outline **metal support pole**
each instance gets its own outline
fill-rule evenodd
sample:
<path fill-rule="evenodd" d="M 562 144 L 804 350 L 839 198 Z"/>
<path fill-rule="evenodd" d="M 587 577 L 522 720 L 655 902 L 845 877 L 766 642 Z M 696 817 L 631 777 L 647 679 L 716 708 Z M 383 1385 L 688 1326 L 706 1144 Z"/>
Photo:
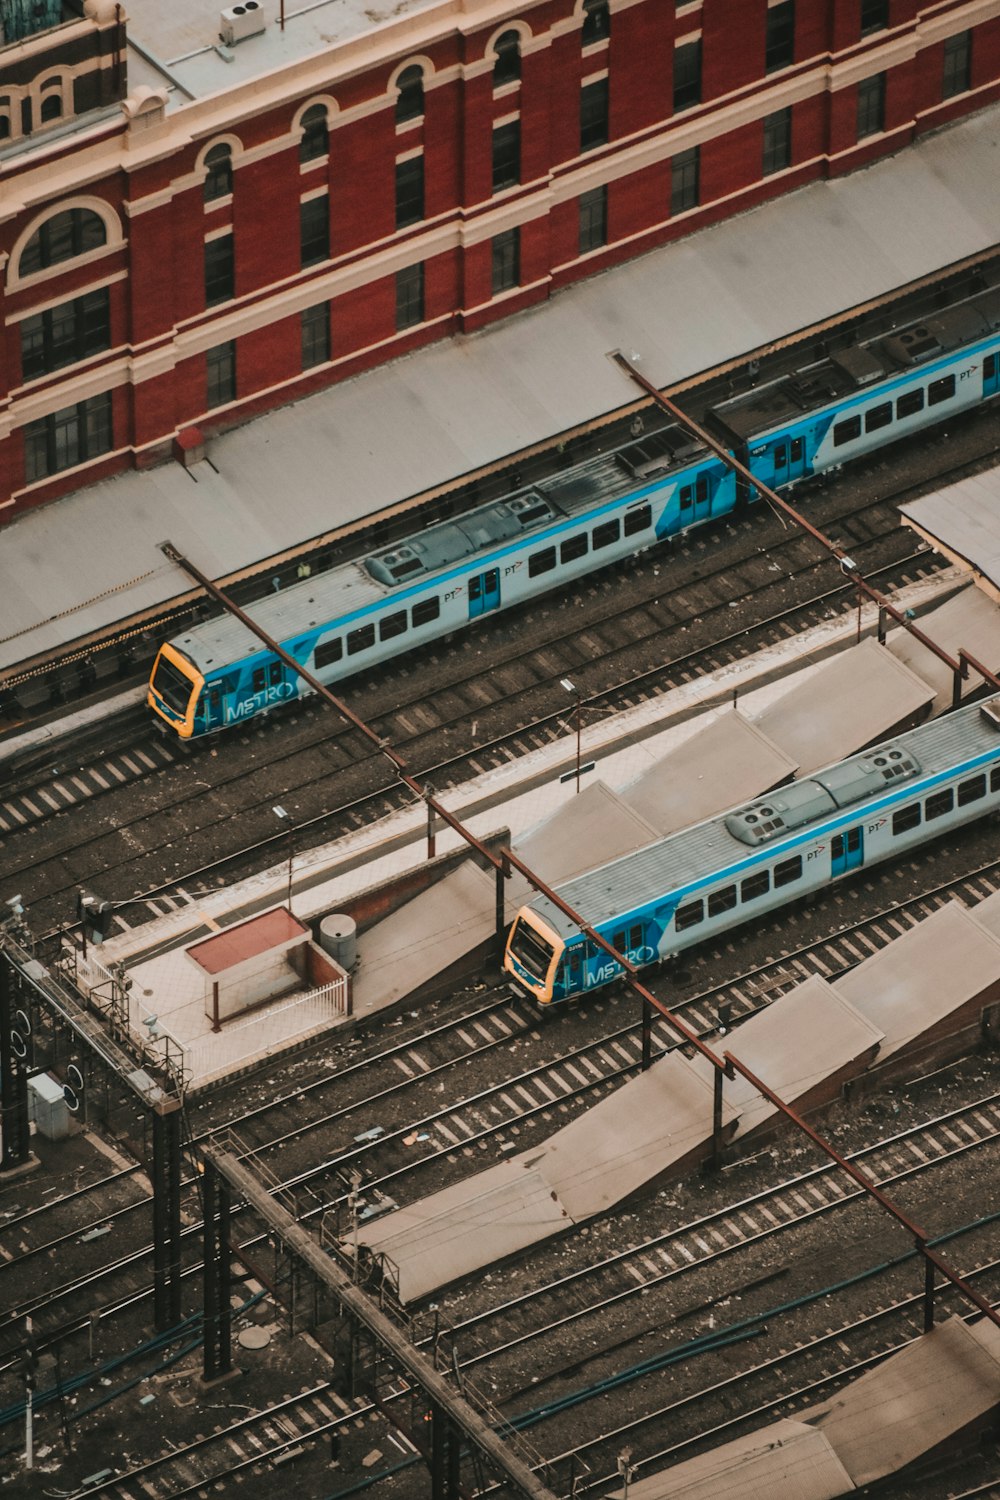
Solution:
<path fill-rule="evenodd" d="M 0 1111 L 0 1131 L 2 1135 L 2 1150 L 0 1154 L 0 1172 L 23 1166 L 30 1158 L 30 1132 L 28 1082 L 30 1034 L 22 1039 L 23 1056 L 19 1054 L 17 1038 L 21 1036 L 17 1013 L 19 994 L 15 979 L 15 970 L 8 955 L 0 951 Z"/>
<path fill-rule="evenodd" d="M 722 1163 L 723 1133 L 723 1082 L 725 1074 L 724 1069 L 716 1069 L 714 1073 L 713 1110 L 713 1144 L 712 1165 L 714 1169 L 718 1170 Z"/>
<path fill-rule="evenodd" d="M 643 997 L 642 1004 L 641 1037 L 642 1050 L 641 1071 L 646 1072 L 651 1066 L 652 1058 L 651 1054 L 652 1042 L 652 1009 L 647 1000 Z"/>
<path fill-rule="evenodd" d="M 427 804 L 427 859 L 431 860 L 435 857 L 436 851 L 435 824 L 434 808 L 428 797 Z"/>
<path fill-rule="evenodd" d="M 884 604 L 880 604 L 878 610 L 877 640 L 880 645 L 885 645 L 886 641 L 886 625 L 887 617 Z"/>
<path fill-rule="evenodd" d="M 503 863 L 496 868 L 495 875 L 495 932 L 498 962 L 502 964 L 505 944 L 505 881 L 509 873 L 509 868 Z"/>
<path fill-rule="evenodd" d="M 180 1110 L 175 1104 L 153 1110 L 154 1315 L 156 1331 L 163 1331 L 176 1325 L 181 1315 L 180 1241 L 181 1235 L 180 1208 Z"/>
<path fill-rule="evenodd" d="M 219 1373 L 217 1355 L 218 1311 L 218 1262 L 217 1173 L 213 1163 L 207 1162 L 204 1170 L 203 1187 L 203 1378 L 206 1383 L 213 1381 Z"/>
<path fill-rule="evenodd" d="M 575 706 L 576 732 L 576 779 L 575 794 L 579 795 L 581 787 L 581 750 L 582 728 L 582 703 L 581 696 L 577 692 Z"/>
<path fill-rule="evenodd" d="M 460 1475 L 461 1451 L 461 1435 L 459 1429 L 452 1423 L 448 1424 L 448 1465 L 447 1482 L 448 1500 L 461 1500 Z"/>
<path fill-rule="evenodd" d="M 212 1029 L 213 1033 L 217 1033 L 221 1032 L 221 1026 L 219 1002 L 219 981 L 213 981 L 212 988 Z"/>
<path fill-rule="evenodd" d="M 935 1266 L 931 1258 L 924 1256 L 925 1273 L 924 1296 L 924 1333 L 930 1332 L 934 1326 L 934 1298 Z M 922 1252 L 924 1248 L 923 1242 L 917 1240 L 917 1248 Z"/>
<path fill-rule="evenodd" d="M 857 591 L 857 642 L 860 643 L 862 636 L 862 610 L 864 599 L 864 595 L 863 590 L 859 587 Z"/>
<path fill-rule="evenodd" d="M 430 1467 L 431 1471 L 431 1500 L 446 1500 L 447 1492 L 446 1454 L 447 1432 L 445 1414 L 437 1405 L 432 1406 Z"/>

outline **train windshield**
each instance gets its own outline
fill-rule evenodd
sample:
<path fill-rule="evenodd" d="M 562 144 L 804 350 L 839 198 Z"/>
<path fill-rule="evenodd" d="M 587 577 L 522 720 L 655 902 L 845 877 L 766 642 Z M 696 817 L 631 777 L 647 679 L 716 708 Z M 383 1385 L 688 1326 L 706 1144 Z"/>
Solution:
<path fill-rule="evenodd" d="M 183 717 L 186 713 L 195 685 L 191 678 L 184 673 L 168 658 L 161 651 L 152 678 L 152 687 L 167 707 Z"/>
<path fill-rule="evenodd" d="M 520 918 L 516 923 L 510 939 L 510 952 L 527 970 L 537 978 L 542 979 L 546 977 L 555 949 L 532 927 Z"/>

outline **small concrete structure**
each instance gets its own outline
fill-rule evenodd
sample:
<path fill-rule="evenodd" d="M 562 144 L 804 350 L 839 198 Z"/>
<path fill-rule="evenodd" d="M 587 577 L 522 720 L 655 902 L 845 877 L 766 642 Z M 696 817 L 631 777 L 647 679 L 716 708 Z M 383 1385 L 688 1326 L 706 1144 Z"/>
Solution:
<path fill-rule="evenodd" d="M 812 673 L 801 676 L 788 691 L 754 718 L 758 729 L 798 763 L 800 778 L 920 722 L 928 714 L 936 693 L 924 679 L 874 639 L 868 639 L 827 659 Z"/>
<path fill-rule="evenodd" d="M 63 1086 L 46 1072 L 28 1079 L 29 1116 L 36 1126 L 38 1133 L 46 1139 L 56 1141 L 68 1138 L 71 1132 L 70 1112 L 64 1094 Z"/>
<path fill-rule="evenodd" d="M 307 988 L 316 988 L 345 979 L 344 970 L 312 943 L 310 931 L 284 907 L 276 907 L 185 948 L 186 957 L 203 973 L 205 981 L 205 1014 L 216 1024 L 240 1015 L 263 1004 Z"/>

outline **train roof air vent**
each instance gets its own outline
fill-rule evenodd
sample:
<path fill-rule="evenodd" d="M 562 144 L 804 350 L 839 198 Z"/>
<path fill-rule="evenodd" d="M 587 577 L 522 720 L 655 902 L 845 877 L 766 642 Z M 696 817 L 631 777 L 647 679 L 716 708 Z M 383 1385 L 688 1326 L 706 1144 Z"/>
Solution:
<path fill-rule="evenodd" d="M 835 809 L 836 803 L 823 787 L 812 781 L 803 781 L 783 788 L 762 801 L 755 802 L 726 816 L 725 824 L 729 832 L 742 843 L 757 846 L 768 842 L 780 835 L 802 826 Z"/>
<path fill-rule="evenodd" d="M 824 786 L 839 807 L 849 806 L 874 795 L 886 786 L 914 776 L 920 772 L 920 765 L 904 746 L 881 746 L 874 753 L 856 757 L 829 770 L 817 773 L 814 779 Z"/>

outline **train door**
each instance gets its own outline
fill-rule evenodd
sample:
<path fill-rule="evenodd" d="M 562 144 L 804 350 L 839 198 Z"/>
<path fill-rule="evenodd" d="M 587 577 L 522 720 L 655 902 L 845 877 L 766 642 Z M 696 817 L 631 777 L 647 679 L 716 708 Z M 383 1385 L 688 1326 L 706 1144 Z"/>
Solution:
<path fill-rule="evenodd" d="M 996 394 L 1000 391 L 1000 354 L 995 352 L 984 356 L 983 364 L 983 396 L 987 397 Z"/>
<path fill-rule="evenodd" d="M 221 684 L 215 683 L 203 687 L 196 706 L 194 730 L 195 734 L 210 732 L 221 727 L 223 723 L 222 698 Z"/>
<path fill-rule="evenodd" d="M 682 529 L 708 519 L 711 515 L 713 487 L 709 473 L 701 472 L 692 481 L 681 486 L 679 492 L 679 524 Z"/>
<path fill-rule="evenodd" d="M 474 618 L 499 608 L 501 600 L 500 591 L 500 576 L 498 568 L 493 568 L 481 574 L 470 577 L 468 586 L 469 618 Z"/>
<path fill-rule="evenodd" d="M 834 835 L 831 842 L 831 874 L 834 878 L 861 866 L 864 858 L 863 843 L 863 827 L 859 825 L 853 828 Z"/>
<path fill-rule="evenodd" d="M 805 476 L 805 443 L 802 437 L 783 439 L 773 446 L 773 482 L 776 487 L 795 481 Z"/>

